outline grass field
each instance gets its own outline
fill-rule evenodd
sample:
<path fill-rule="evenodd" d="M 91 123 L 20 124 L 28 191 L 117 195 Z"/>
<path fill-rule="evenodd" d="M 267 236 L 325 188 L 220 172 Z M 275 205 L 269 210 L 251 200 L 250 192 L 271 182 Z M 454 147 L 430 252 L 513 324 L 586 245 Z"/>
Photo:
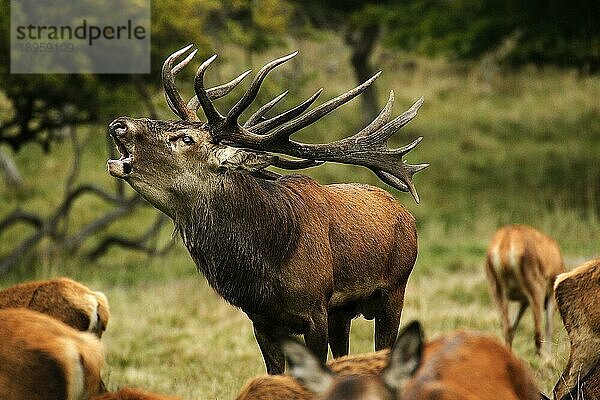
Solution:
<path fill-rule="evenodd" d="M 405 144 L 422 134 L 426 140 L 407 157 L 410 163 L 429 162 L 432 166 L 414 178 L 423 203 L 415 205 L 409 195 L 394 192 L 417 218 L 420 252 L 408 286 L 402 322 L 420 318 L 429 337 L 456 328 L 476 329 L 500 337 L 499 318 L 489 297 L 483 267 L 487 242 L 499 225 L 507 223 L 529 223 L 556 238 L 563 249 L 568 269 L 600 254 L 600 162 L 600 79 L 567 71 L 527 68 L 514 72 L 471 66 L 457 66 L 441 60 L 421 60 L 379 51 L 375 63 L 385 71 L 377 86 L 382 104 L 390 87 L 396 92 L 396 113 L 404 112 L 421 94 L 427 99 L 417 118 L 394 137 L 393 145 Z M 180 242 L 166 257 L 152 257 L 116 249 L 95 262 L 56 251 L 45 241 L 15 269 L 1 278 L 1 288 L 24 280 L 67 275 L 107 294 L 113 314 L 104 341 L 107 353 L 106 380 L 110 388 L 137 386 L 190 399 L 232 399 L 247 379 L 265 371 L 248 319 L 217 296 L 202 278 Z M 292 67 L 273 73 L 261 96 L 263 100 L 289 87 L 296 101 L 325 86 L 324 100 L 351 87 L 344 48 L 332 37 L 325 44 L 298 42 L 301 54 Z M 31 144 L 14 156 L 26 180 L 26 187 L 19 195 L 0 185 L 0 219 L 17 207 L 46 214 L 59 202 L 70 161 L 70 150 L 66 142 L 55 144 L 49 156 Z M 542 389 L 549 393 L 566 362 L 569 344 L 557 314 L 550 355 L 542 359 L 535 356 L 531 313 L 526 312 L 513 346 L 534 370 Z M 105 171 L 106 149 L 104 125 L 81 129 L 83 149 L 82 168 L 78 181 L 109 187 L 115 183 Z M 360 129 L 358 102 L 297 135 L 305 141 L 330 140 Z M 356 181 L 382 185 L 368 170 L 331 165 L 306 172 L 323 182 Z M 134 234 L 151 222 L 155 211 L 145 208 L 111 226 L 110 232 Z M 358 319 L 352 324 L 351 353 L 371 351 L 373 323 Z M 84 225 L 108 206 L 95 199 L 84 199 L 75 207 L 70 224 L 71 230 Z M 29 233 L 28 228 L 16 227 L 0 235 L 0 258 Z M 218 74 L 224 80 L 245 68 L 233 51 Z M 158 92 L 154 99 L 165 117 L 170 117 Z M 171 239 L 171 229 L 165 228 L 158 240 L 165 243 Z M 256 64 L 279 53 L 273 52 L 256 58 Z M 190 76 L 179 85 L 191 84 Z"/>

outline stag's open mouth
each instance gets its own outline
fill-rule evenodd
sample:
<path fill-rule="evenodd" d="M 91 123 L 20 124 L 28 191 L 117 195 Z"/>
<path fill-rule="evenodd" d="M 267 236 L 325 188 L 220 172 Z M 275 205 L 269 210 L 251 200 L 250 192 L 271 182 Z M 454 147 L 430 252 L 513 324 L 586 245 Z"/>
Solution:
<path fill-rule="evenodd" d="M 107 163 L 108 170 L 111 175 L 116 177 L 123 178 L 128 176 L 132 172 L 133 168 L 133 156 L 128 149 L 117 137 L 113 136 L 114 141 L 117 149 L 122 156 L 117 160 L 110 159 Z"/>

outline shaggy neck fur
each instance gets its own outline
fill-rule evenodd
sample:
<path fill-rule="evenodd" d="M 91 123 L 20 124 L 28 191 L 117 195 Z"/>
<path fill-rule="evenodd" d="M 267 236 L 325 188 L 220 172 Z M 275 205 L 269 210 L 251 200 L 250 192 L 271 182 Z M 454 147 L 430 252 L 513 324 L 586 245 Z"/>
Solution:
<path fill-rule="evenodd" d="M 299 233 L 298 218 L 291 203 L 295 200 L 289 190 L 278 182 L 267 181 L 236 173 L 227 173 L 218 176 L 209 185 L 213 190 L 198 192 L 175 217 L 176 227 L 198 268 L 205 276 L 209 283 L 224 299 L 248 313 L 259 312 L 272 298 L 275 290 L 279 285 L 277 278 L 280 266 L 295 247 Z"/>

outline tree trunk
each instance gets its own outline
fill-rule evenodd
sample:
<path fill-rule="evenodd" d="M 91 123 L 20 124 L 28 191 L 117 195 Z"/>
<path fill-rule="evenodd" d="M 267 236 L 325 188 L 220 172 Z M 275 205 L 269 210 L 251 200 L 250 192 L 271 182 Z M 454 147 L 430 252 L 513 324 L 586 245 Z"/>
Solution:
<path fill-rule="evenodd" d="M 356 79 L 359 84 L 364 82 L 374 75 L 375 72 L 369 62 L 369 59 L 374 49 L 378 39 L 380 30 L 380 26 L 376 24 L 372 24 L 348 31 L 345 36 L 345 40 L 351 50 L 351 64 L 354 70 Z M 372 85 L 365 90 L 361 97 L 363 104 L 363 120 L 368 122 L 377 115 L 379 111 L 376 92 L 374 85 Z"/>

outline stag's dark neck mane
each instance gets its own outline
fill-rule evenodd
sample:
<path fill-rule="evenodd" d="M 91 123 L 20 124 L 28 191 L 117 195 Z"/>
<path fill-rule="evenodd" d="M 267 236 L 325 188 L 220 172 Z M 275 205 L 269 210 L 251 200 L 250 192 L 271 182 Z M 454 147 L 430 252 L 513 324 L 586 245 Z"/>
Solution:
<path fill-rule="evenodd" d="M 299 233 L 298 207 L 292 204 L 302 200 L 291 192 L 289 188 L 277 181 L 268 181 L 237 173 L 224 173 L 208 185 L 214 189 L 200 192 L 175 216 L 175 225 L 199 270 L 203 272 L 209 283 L 219 294 L 229 302 L 247 312 L 258 312 L 269 300 L 276 301 L 272 297 L 274 290 L 279 284 L 276 280 L 277 270 L 295 248 Z"/>

